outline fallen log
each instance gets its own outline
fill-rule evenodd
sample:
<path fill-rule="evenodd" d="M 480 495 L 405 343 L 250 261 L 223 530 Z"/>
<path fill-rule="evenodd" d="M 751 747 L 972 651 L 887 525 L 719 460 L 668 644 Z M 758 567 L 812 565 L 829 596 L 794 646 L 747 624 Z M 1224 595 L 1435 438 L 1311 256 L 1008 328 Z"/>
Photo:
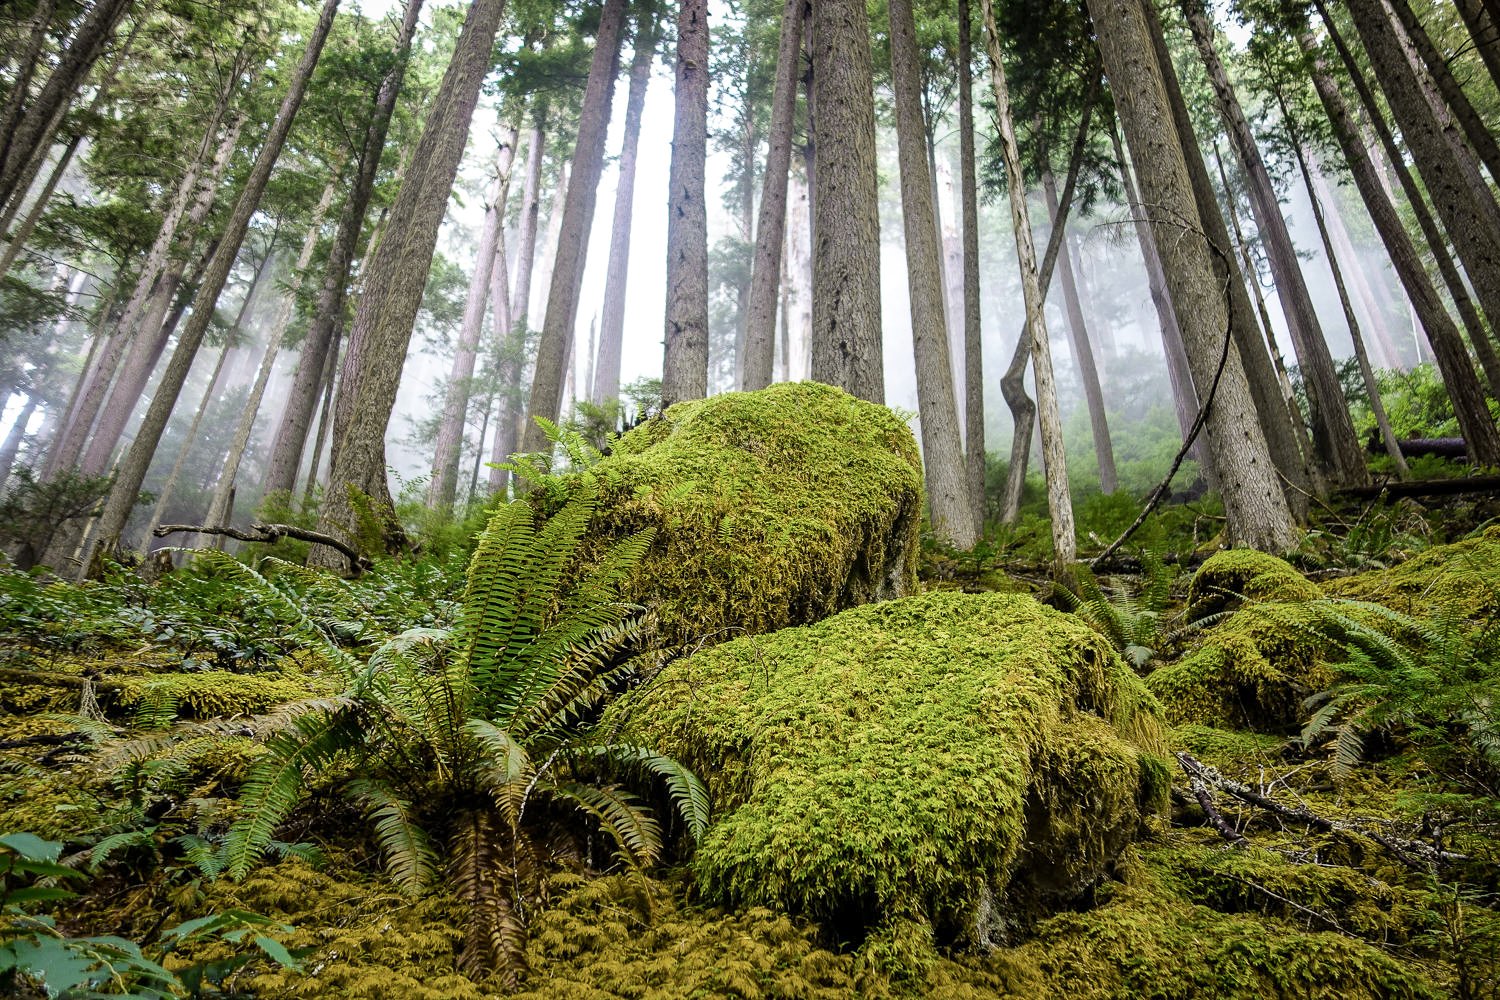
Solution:
<path fill-rule="evenodd" d="M 342 553 L 349 562 L 351 574 L 357 575 L 372 566 L 371 561 L 342 541 L 329 535 L 293 525 L 281 524 L 253 523 L 247 531 L 230 526 L 211 526 L 171 524 L 158 526 L 153 533 L 157 538 L 177 533 L 193 533 L 221 535 L 242 541 L 262 543 L 271 543 L 283 538 L 290 538 L 328 546 Z"/>
<path fill-rule="evenodd" d="M 1336 491 L 1336 495 L 1352 498 L 1365 499 L 1384 497 L 1397 498 L 1418 498 L 1441 497 L 1468 494 L 1500 495 L 1500 475 L 1488 475 L 1451 478 L 1392 482 L 1346 487 Z"/>

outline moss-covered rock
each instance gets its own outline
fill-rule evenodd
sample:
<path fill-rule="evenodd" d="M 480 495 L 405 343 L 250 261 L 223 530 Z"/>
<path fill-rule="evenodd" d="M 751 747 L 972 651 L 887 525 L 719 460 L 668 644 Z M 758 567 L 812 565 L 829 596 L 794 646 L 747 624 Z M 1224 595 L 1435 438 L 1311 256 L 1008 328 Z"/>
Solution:
<path fill-rule="evenodd" d="M 1191 581 L 1188 598 L 1190 615 L 1199 619 L 1237 605 L 1242 601 L 1305 601 L 1321 596 L 1319 589 L 1292 566 L 1280 558 L 1252 549 L 1228 549 L 1216 553 L 1204 562 Z"/>
<path fill-rule="evenodd" d="M 915 592 L 922 499 L 922 468 L 912 433 L 891 410 L 810 381 L 680 403 L 620 438 L 611 454 L 591 470 L 599 485 L 599 513 L 591 530 L 604 542 L 654 526 L 657 538 L 623 596 L 654 608 L 654 645 L 669 647 L 712 642 L 815 621 L 849 607 Z"/>
<path fill-rule="evenodd" d="M 692 862 L 701 892 L 709 900 L 735 906 L 763 906 L 823 921 L 838 939 L 856 941 L 872 930 L 914 920 L 939 942 L 992 940 L 1086 889 L 1164 802 L 1168 778 L 1157 752 L 1163 747 L 1157 705 L 1131 671 L 1095 631 L 1026 597 L 943 592 L 852 609 L 818 624 L 731 642 L 674 663 L 619 710 L 630 736 L 675 756 L 706 778 L 717 815 Z"/>
<path fill-rule="evenodd" d="M 1328 596 L 1377 603 L 1397 611 L 1421 617 L 1426 609 L 1441 605 L 1461 608 L 1472 618 L 1500 616 L 1500 526 L 1493 526 L 1457 543 L 1431 548 L 1391 568 L 1373 571 L 1329 582 L 1323 587 Z"/>

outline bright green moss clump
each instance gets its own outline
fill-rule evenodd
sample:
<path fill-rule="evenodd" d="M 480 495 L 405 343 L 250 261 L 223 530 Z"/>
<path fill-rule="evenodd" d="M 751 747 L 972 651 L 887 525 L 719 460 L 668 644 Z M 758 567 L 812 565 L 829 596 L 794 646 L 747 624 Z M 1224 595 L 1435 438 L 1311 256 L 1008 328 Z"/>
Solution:
<path fill-rule="evenodd" d="M 938 943 L 992 941 L 1087 888 L 1136 835 L 1144 819 L 1164 806 L 1167 783 L 1156 704 L 1131 671 L 1094 631 L 1023 596 L 936 593 L 849 610 L 816 625 L 731 642 L 674 663 L 624 707 L 631 735 L 692 766 L 711 788 L 717 817 L 691 862 L 705 898 L 733 906 L 763 906 L 820 920 L 837 939 L 857 941 L 871 930 L 913 920 L 933 928 Z"/>
<path fill-rule="evenodd" d="M 1238 604 L 1241 600 L 1294 602 L 1314 599 L 1322 595 L 1317 587 L 1283 559 L 1252 549 L 1229 549 L 1213 554 L 1196 572 L 1190 586 L 1188 602 L 1191 613 L 1195 618 L 1201 618 Z"/>
<path fill-rule="evenodd" d="M 755 393 L 731 393 L 679 404 L 621 438 L 611 455 L 594 467 L 600 489 L 599 515 L 592 530 L 608 540 L 656 526 L 656 540 L 625 596 L 655 609 L 655 646 L 693 645 L 815 621 L 848 607 L 914 592 L 922 502 L 922 467 L 911 432 L 891 411 L 828 386 L 810 383 L 777 385 Z"/>
<path fill-rule="evenodd" d="M 1324 587 L 1329 596 L 1378 603 L 1397 611 L 1421 617 L 1426 609 L 1442 606 L 1462 608 L 1472 619 L 1500 614 L 1500 526 L 1493 526 L 1455 544 L 1433 547 L 1396 566 L 1330 582 Z"/>

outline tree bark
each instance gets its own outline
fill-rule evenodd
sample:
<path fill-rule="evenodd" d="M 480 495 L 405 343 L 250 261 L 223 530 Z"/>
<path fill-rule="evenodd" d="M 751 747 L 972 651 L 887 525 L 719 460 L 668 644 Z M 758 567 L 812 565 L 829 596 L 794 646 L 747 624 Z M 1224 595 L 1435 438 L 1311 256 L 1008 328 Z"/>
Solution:
<path fill-rule="evenodd" d="M 865 5 L 857 0 L 820 0 L 811 6 L 813 137 L 815 169 L 813 207 L 811 377 L 876 403 L 885 403 L 880 292 L 880 243 L 870 27 Z"/>
<path fill-rule="evenodd" d="M 996 123 L 1002 144 L 1014 236 L 1016 244 L 1031 347 L 1049 509 L 1054 547 L 1053 575 L 1060 582 L 1070 580 L 1076 555 L 1076 538 L 1045 312 L 1045 299 L 1038 276 L 1036 255 L 1025 197 L 1023 169 L 1016 138 L 1002 56 L 1000 39 L 990 0 L 981 0 L 992 86 L 996 104 Z M 1066 219 L 1060 219 L 1052 236 L 1061 242 Z"/>
<path fill-rule="evenodd" d="M 231 349 L 227 344 L 221 349 L 200 401 L 180 446 L 172 467 L 164 482 L 153 506 L 151 516 L 138 549 L 139 554 L 143 557 L 150 555 L 155 530 L 165 515 L 173 498 L 187 459 L 197 442 L 198 430 L 207 411 L 213 401 L 218 383 Z"/>
<path fill-rule="evenodd" d="M 332 467 L 320 514 L 320 532 L 336 537 L 352 538 L 355 520 L 353 493 L 364 493 L 374 510 L 386 518 L 386 547 L 397 548 L 405 541 L 394 519 L 386 472 L 385 437 L 440 228 L 483 81 L 492 65 L 494 43 L 506 0 L 473 0 L 413 155 L 412 165 L 391 208 L 386 230 L 396 238 L 383 239 L 375 250 L 351 328 L 335 416 Z M 333 568 L 339 561 L 330 547 L 316 546 L 309 554 L 309 562 Z"/>
<path fill-rule="evenodd" d="M 622 353 L 637 159 L 643 110 L 658 45 L 655 9 L 641 16 L 637 25 L 626 106 L 604 297 L 597 365 L 590 393 L 592 402 L 601 404 L 618 396 Z"/>
<path fill-rule="evenodd" d="M 326 0 L 266 138 L 229 217 L 223 234 L 194 299 L 194 308 L 153 397 L 100 516 L 97 544 L 107 551 L 115 550 L 137 500 L 142 482 L 212 316 L 214 306 L 240 248 L 292 124 L 333 23 L 339 0 Z M 82 561 L 85 573 L 92 560 L 87 557 Z"/>
<path fill-rule="evenodd" d="M 1184 157 L 1198 218 L 1211 247 L 1210 257 L 1221 289 L 1227 289 L 1231 330 L 1254 402 L 1254 413 L 1280 478 L 1287 501 L 1298 518 L 1306 512 L 1312 482 L 1303 444 L 1298 437 L 1295 423 L 1282 398 L 1242 275 L 1232 256 L 1231 243 L 1197 137 L 1154 4 L 1147 3 L 1139 8 L 1144 14 L 1177 137 L 1177 147 Z M 1145 179 L 1138 168 L 1136 176 L 1145 203 Z M 1197 392 L 1206 396 L 1206 385 L 1197 383 Z M 1152 230 L 1158 238 L 1164 234 L 1160 229 Z M 1193 348 L 1185 344 L 1185 350 L 1191 355 Z"/>
<path fill-rule="evenodd" d="M 775 80 L 772 98 L 769 143 L 758 218 L 746 325 L 744 370 L 742 388 L 751 392 L 771 384 L 775 350 L 776 314 L 781 273 L 787 211 L 787 195 L 795 121 L 797 89 L 801 59 L 803 25 L 809 0 L 784 0 L 781 18 Z"/>
<path fill-rule="evenodd" d="M 964 459 L 946 324 L 937 227 L 926 147 L 926 128 L 920 102 L 919 58 L 911 0 L 891 0 L 889 6 L 892 79 L 894 93 L 904 230 L 923 456 L 933 534 L 958 549 L 971 549 L 978 540 Z"/>
<path fill-rule="evenodd" d="M 1454 148 L 1455 136 L 1444 133 L 1403 49 L 1395 28 L 1379 0 L 1350 0 L 1348 6 L 1396 121 L 1436 211 L 1462 261 L 1480 305 L 1492 326 L 1500 324 L 1500 234 L 1495 225 L 1497 208 L 1475 165 Z"/>
<path fill-rule="evenodd" d="M 1183 0 L 1182 8 L 1215 94 L 1217 105 L 1247 182 L 1251 208 L 1269 260 L 1278 294 L 1301 368 L 1309 409 L 1309 422 L 1318 461 L 1334 486 L 1356 485 L 1368 481 L 1368 470 L 1337 374 L 1272 182 L 1254 138 L 1214 44 L 1214 31 L 1201 0 Z"/>
<path fill-rule="evenodd" d="M 1219 381 L 1205 424 L 1226 512 L 1226 535 L 1230 541 L 1269 551 L 1287 551 L 1296 546 L 1298 534 L 1255 414 L 1256 409 L 1236 345 L 1224 341 L 1232 335 L 1225 293 L 1218 276 L 1226 265 L 1214 266 L 1212 244 L 1205 237 L 1177 129 L 1164 127 L 1173 117 L 1142 0 L 1088 0 L 1100 49 L 1142 187 L 1141 198 L 1156 239 L 1196 383 L 1204 387 Z"/>
<path fill-rule="evenodd" d="M 1308 59 L 1313 81 L 1335 137 L 1377 231 L 1427 336 L 1472 457 L 1485 465 L 1500 464 L 1500 435 L 1490 418 L 1483 393 L 1458 330 L 1444 306 L 1397 211 L 1384 192 L 1351 115 L 1310 34 L 1301 35 L 1301 45 Z"/>
<path fill-rule="evenodd" d="M 1344 264 L 1344 276 L 1358 305 L 1362 310 L 1361 327 L 1370 333 L 1372 357 L 1383 369 L 1397 370 L 1404 368 L 1400 352 L 1390 331 L 1381 301 L 1370 284 L 1359 254 L 1348 231 L 1340 199 L 1336 191 L 1329 183 L 1330 174 L 1314 154 L 1309 152 L 1314 187 L 1322 204 L 1330 238 Z M 1387 303 L 1392 301 L 1387 294 Z"/>
<path fill-rule="evenodd" d="M 1059 261 L 1065 304 L 1065 314 L 1071 342 L 1086 400 L 1099 473 L 1101 493 L 1108 495 L 1117 489 L 1118 481 L 1101 384 L 1075 278 L 1070 243 L 1064 231 Z M 1056 218 L 1058 205 L 1055 181 L 1051 172 L 1047 169 L 1042 178 L 1044 195 L 1052 225 L 1060 225 Z"/>
<path fill-rule="evenodd" d="M 1456 6 L 1472 38 L 1474 45 L 1486 67 L 1495 86 L 1500 89 L 1500 23 L 1496 20 L 1490 7 L 1484 0 L 1456 0 Z"/>
<path fill-rule="evenodd" d="M 336 354 L 336 342 L 342 327 L 350 275 L 372 196 L 394 109 L 404 77 L 423 0 L 406 0 L 405 14 L 395 40 L 393 62 L 373 94 L 353 182 L 345 199 L 324 271 L 319 294 L 271 447 L 264 493 L 292 492 L 322 386 L 331 382 L 325 375 L 330 354 Z"/>
<path fill-rule="evenodd" d="M 552 271 L 530 395 L 526 425 L 520 435 L 522 451 L 541 452 L 550 448 L 546 433 L 536 421 L 537 416 L 554 422 L 559 418 L 566 357 L 575 335 L 578 299 L 584 270 L 611 109 L 611 97 L 619 62 L 623 24 L 627 6 L 626 0 L 605 0 L 581 112 L 570 177 L 562 210 L 558 243 Z"/>
<path fill-rule="evenodd" d="M 709 35 L 706 0 L 683 0 L 679 4 L 675 118 L 669 186 L 669 213 L 667 233 L 667 289 L 662 401 L 664 407 L 679 401 L 700 398 L 707 394 L 708 335 L 708 293 L 707 224 L 705 196 Z"/>
<path fill-rule="evenodd" d="M 508 175 L 515 150 L 515 129 L 505 129 L 497 155 L 496 172 L 479 240 L 475 265 L 471 276 L 455 354 L 446 388 L 444 405 L 435 446 L 435 457 L 428 495 L 428 505 L 440 511 L 450 511 L 454 503 L 476 359 L 496 260 L 499 234 L 504 225 L 504 178 Z"/>
<path fill-rule="evenodd" d="M 965 413 L 965 463 L 968 470 L 970 494 L 977 533 L 983 534 L 986 510 L 986 473 L 985 422 L 980 288 L 976 151 L 972 89 L 972 33 L 970 0 L 958 0 L 958 53 L 960 165 Z"/>

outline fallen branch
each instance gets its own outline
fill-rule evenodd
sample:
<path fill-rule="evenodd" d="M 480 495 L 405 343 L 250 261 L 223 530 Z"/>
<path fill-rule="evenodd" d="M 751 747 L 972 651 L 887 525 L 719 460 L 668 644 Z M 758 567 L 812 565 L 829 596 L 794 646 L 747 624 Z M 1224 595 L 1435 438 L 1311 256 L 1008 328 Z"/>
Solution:
<path fill-rule="evenodd" d="M 1336 495 L 1354 498 L 1375 498 L 1380 497 L 1403 498 L 1407 497 L 1416 498 L 1439 497 L 1463 494 L 1500 494 L 1500 476 L 1488 475 L 1451 478 L 1395 482 L 1347 487 L 1335 491 Z"/>
<path fill-rule="evenodd" d="M 230 526 L 205 526 L 172 524 L 159 526 L 152 532 L 157 538 L 176 533 L 195 533 L 227 536 L 241 541 L 261 543 L 272 543 L 282 538 L 290 538 L 328 546 L 338 551 L 348 559 L 352 573 L 357 574 L 372 567 L 372 562 L 347 544 L 332 536 L 293 525 L 281 524 L 253 523 L 248 531 Z"/>

